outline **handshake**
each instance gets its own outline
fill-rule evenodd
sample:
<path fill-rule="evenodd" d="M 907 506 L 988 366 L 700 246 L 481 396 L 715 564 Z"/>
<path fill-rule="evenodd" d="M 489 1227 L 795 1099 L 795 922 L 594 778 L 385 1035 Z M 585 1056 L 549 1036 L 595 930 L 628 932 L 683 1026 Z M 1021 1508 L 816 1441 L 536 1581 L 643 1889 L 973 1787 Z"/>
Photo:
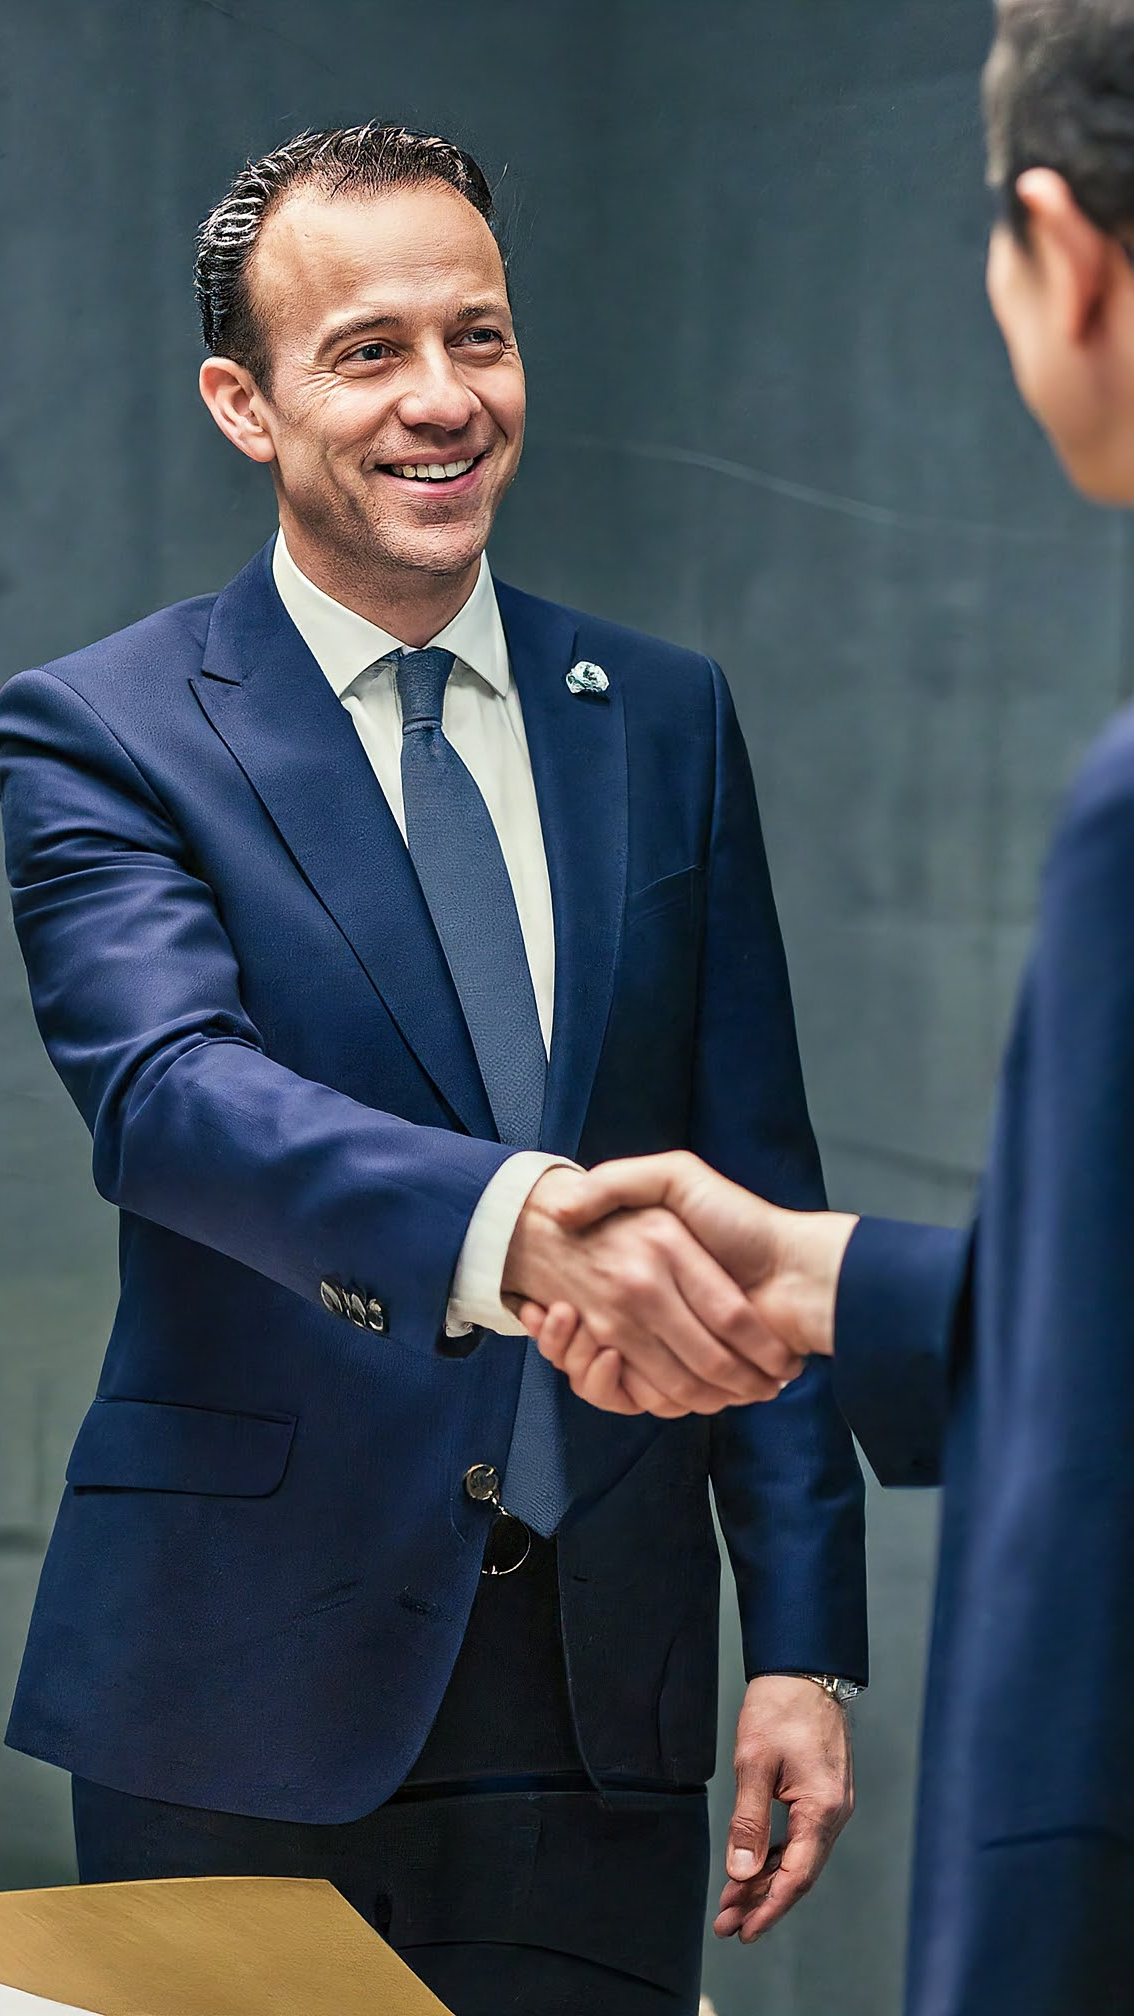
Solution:
<path fill-rule="evenodd" d="M 774 1398 L 803 1370 L 809 1355 L 833 1351 L 835 1298 L 845 1249 L 858 1219 L 847 1214 L 794 1212 L 773 1206 L 720 1176 L 690 1152 L 678 1152 L 604 1164 L 589 1173 L 554 1167 L 537 1182 L 517 1223 L 504 1271 L 502 1296 L 580 1398 L 608 1412 L 676 1418 Z"/>

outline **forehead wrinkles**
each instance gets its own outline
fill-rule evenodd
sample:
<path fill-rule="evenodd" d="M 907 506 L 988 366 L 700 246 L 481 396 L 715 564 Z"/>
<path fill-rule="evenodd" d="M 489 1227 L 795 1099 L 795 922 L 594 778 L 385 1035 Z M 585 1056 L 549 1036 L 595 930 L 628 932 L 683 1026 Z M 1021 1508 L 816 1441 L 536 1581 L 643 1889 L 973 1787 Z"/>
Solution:
<path fill-rule="evenodd" d="M 249 262 L 248 276 L 255 304 L 268 312 L 275 323 L 319 329 L 363 306 L 416 319 L 447 312 L 485 294 L 507 297 L 502 257 L 487 224 L 463 198 L 440 185 L 379 195 L 329 198 L 312 191 L 299 191 L 268 216 Z"/>

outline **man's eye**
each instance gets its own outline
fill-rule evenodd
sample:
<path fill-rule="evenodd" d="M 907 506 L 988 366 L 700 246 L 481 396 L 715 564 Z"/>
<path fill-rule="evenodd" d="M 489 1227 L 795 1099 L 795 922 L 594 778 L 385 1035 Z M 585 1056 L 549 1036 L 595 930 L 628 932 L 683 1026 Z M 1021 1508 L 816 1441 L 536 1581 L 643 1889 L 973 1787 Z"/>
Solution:
<path fill-rule="evenodd" d="M 504 340 L 502 333 L 498 330 L 488 327 L 478 327 L 467 330 L 463 334 L 461 340 L 473 347 L 482 347 L 501 346 Z"/>
<path fill-rule="evenodd" d="M 350 353 L 345 361 L 350 362 L 354 361 L 367 362 L 379 361 L 383 358 L 392 354 L 390 346 L 378 341 L 374 341 L 360 346 Z"/>

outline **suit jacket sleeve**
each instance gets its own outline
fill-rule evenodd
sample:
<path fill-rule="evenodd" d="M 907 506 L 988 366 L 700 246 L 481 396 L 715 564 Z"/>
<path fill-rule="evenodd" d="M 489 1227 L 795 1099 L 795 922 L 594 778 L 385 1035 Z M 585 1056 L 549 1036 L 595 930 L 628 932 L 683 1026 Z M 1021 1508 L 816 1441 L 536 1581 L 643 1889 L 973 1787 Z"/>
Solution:
<path fill-rule="evenodd" d="M 724 678 L 715 666 L 716 762 L 713 821 L 709 847 L 696 1077 L 690 1135 L 692 1149 L 735 1180 L 783 1205 L 813 1210 L 825 1204 L 822 1176 L 805 1100 L 788 978 L 747 753 Z M 834 1401 L 829 1366 L 815 1364 L 773 1404 L 728 1409 L 712 1423 L 712 1475 L 719 1516 L 737 1581 L 746 1672 L 827 1671 L 864 1681 L 867 1667 L 862 1477 L 847 1428 Z"/>
<path fill-rule="evenodd" d="M 408 1123 L 297 1075 L 269 1057 L 242 1004 L 237 960 L 212 896 L 162 805 L 118 738 L 84 697 L 53 674 L 29 671 L 8 682 L 0 702 L 0 771 L 8 876 L 36 1017 L 51 1058 L 91 1131 L 96 1186 L 108 1200 L 247 1265 L 312 1300 L 325 1276 L 370 1283 L 382 1299 L 393 1340 L 427 1350 L 467 1350 L 479 1337 L 446 1345 L 444 1326 L 450 1281 L 476 1201 L 508 1152 L 498 1144 Z"/>
<path fill-rule="evenodd" d="M 972 1236 L 944 1228 L 876 1219 L 862 1219 L 851 1237 L 840 1276 L 836 1314 L 834 1373 L 836 1399 L 883 1485 L 932 1485 L 940 1483 L 949 1400 L 951 1344 L 964 1310 Z"/>

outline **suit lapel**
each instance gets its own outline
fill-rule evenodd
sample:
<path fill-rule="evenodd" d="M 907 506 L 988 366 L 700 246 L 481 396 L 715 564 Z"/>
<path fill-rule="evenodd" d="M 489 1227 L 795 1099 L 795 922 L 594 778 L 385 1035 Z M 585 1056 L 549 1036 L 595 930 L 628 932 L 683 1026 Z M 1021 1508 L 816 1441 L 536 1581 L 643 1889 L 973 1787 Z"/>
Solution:
<path fill-rule="evenodd" d="M 270 576 L 270 545 L 216 598 L 206 643 L 202 676 L 190 681 L 200 705 L 244 772 L 304 877 L 345 935 L 413 1053 L 458 1121 L 477 1137 L 494 1138 L 495 1127 L 458 997 L 402 837 L 351 721 L 281 605 Z"/>
<path fill-rule="evenodd" d="M 627 856 L 627 772 L 623 702 L 616 675 L 606 696 L 573 695 L 565 682 L 575 650 L 576 626 L 568 612 L 497 583 L 498 599 L 523 713 L 547 857 L 554 914 L 556 966 L 553 1032 L 541 1143 L 552 1152 L 574 1155 L 579 1144 L 608 1019 L 622 926 Z"/>

